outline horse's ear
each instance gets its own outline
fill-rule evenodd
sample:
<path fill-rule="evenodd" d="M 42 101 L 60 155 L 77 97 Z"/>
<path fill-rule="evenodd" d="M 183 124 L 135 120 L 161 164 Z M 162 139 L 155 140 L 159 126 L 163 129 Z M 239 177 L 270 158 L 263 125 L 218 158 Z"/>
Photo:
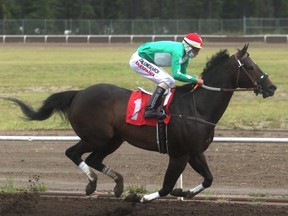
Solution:
<path fill-rule="evenodd" d="M 241 57 L 245 55 L 247 52 L 249 46 L 249 42 L 247 45 L 246 43 L 240 52 L 240 55 Z"/>
<path fill-rule="evenodd" d="M 249 45 L 249 43 L 245 44 L 242 50 L 242 51 L 246 53 L 248 49 Z"/>
<path fill-rule="evenodd" d="M 245 51 L 247 52 L 249 45 L 249 43 L 248 43 L 244 45 Z"/>

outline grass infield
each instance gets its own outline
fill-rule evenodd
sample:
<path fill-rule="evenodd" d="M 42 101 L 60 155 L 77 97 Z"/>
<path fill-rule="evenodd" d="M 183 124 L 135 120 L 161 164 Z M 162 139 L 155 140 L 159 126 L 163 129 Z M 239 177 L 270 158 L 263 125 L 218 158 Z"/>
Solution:
<path fill-rule="evenodd" d="M 43 100 L 51 94 L 62 91 L 76 89 L 82 89 L 97 83 L 110 83 L 131 89 L 135 89 L 140 86 L 153 91 L 155 84 L 139 76 L 131 70 L 128 63 L 131 55 L 136 51 L 138 44 L 40 44 L 1 44 L 0 49 L 0 97 L 15 97 L 25 101 L 37 108 Z M 262 70 L 268 73 L 271 80 L 277 85 L 278 89 L 273 97 L 264 99 L 260 96 L 256 97 L 252 92 L 235 92 L 227 110 L 216 128 L 243 129 L 288 129 L 288 97 L 287 93 L 288 87 L 288 78 L 287 74 L 288 62 L 288 44 L 277 44 L 251 43 L 248 50 L 252 59 L 259 65 Z M 20 119 L 21 113 L 17 107 L 6 101 L 0 100 L 0 130 L 70 129 L 69 124 L 63 123 L 60 117 L 56 116 L 46 121 L 40 122 L 27 122 Z M 206 45 L 197 58 L 191 61 L 188 70 L 189 74 L 199 75 L 210 57 L 221 49 L 228 49 L 230 54 L 234 54 L 239 49 L 243 47 L 244 43 L 234 44 L 222 43 L 218 44 L 212 43 Z M 177 86 L 183 83 L 177 82 Z"/>

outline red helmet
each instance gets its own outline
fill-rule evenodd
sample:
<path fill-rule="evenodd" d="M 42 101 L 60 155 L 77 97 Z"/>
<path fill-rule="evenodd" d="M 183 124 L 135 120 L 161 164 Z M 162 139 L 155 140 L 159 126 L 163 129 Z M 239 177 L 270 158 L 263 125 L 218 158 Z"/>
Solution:
<path fill-rule="evenodd" d="M 197 48 L 201 49 L 202 47 L 202 38 L 196 33 L 191 33 L 187 34 L 184 38 L 184 42 L 185 42 L 191 46 Z"/>

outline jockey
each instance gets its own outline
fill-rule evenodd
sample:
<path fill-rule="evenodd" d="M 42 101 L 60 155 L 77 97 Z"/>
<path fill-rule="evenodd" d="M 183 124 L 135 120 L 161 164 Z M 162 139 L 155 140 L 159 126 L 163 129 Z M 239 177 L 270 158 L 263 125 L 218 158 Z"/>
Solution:
<path fill-rule="evenodd" d="M 190 82 L 193 84 L 197 84 L 201 85 L 204 83 L 202 79 L 186 74 L 186 69 L 190 59 L 196 57 L 202 47 L 202 39 L 197 33 L 189 33 L 184 38 L 182 42 L 170 41 L 166 41 L 148 42 L 140 46 L 136 52 L 132 56 L 130 60 L 130 66 L 135 72 L 148 79 L 158 84 L 150 99 L 144 115 L 145 118 L 156 117 L 160 117 L 164 115 L 156 110 L 160 105 L 162 101 L 162 96 L 167 89 L 175 87 L 175 80 L 186 82 Z M 161 67 L 171 67 L 172 71 L 172 76 L 171 76 Z"/>

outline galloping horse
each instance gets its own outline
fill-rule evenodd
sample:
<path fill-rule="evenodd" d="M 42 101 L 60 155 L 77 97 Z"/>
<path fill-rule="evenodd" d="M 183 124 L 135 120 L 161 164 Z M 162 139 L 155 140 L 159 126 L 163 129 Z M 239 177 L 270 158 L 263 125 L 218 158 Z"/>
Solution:
<path fill-rule="evenodd" d="M 168 127 L 169 162 L 162 188 L 157 192 L 142 196 L 138 201 L 147 202 L 170 194 L 181 197 L 192 197 L 211 186 L 213 178 L 208 166 L 204 153 L 213 140 L 215 127 L 225 111 L 235 90 L 252 90 L 256 95 L 261 94 L 265 98 L 273 95 L 277 87 L 272 83 L 268 77 L 251 58 L 247 51 L 249 45 L 245 45 L 242 49 L 230 56 L 227 50 L 221 50 L 208 61 L 202 75 L 206 85 L 196 89 L 190 84 L 176 87 L 174 96 L 170 106 L 171 117 Z M 104 158 L 115 151 L 125 141 L 138 148 L 153 151 L 158 151 L 156 140 L 156 131 L 154 126 L 136 126 L 126 123 L 125 119 L 127 106 L 131 91 L 127 89 L 108 84 L 98 84 L 79 91 L 67 91 L 53 94 L 46 99 L 41 107 L 36 111 L 25 103 L 15 98 L 5 98 L 20 106 L 27 119 L 41 121 L 47 119 L 56 112 L 66 116 L 75 132 L 80 138 L 79 142 L 66 150 L 66 155 L 87 175 L 89 182 L 86 188 L 86 194 L 90 195 L 96 190 L 97 176 L 92 168 L 112 178 L 116 183 L 114 193 L 117 198 L 123 193 L 123 177 L 117 172 L 102 163 Z M 203 182 L 194 188 L 186 191 L 179 189 L 173 189 L 178 178 L 184 170 L 187 163 L 204 178 Z M 83 162 L 81 157 L 85 153 L 91 153 Z"/>

